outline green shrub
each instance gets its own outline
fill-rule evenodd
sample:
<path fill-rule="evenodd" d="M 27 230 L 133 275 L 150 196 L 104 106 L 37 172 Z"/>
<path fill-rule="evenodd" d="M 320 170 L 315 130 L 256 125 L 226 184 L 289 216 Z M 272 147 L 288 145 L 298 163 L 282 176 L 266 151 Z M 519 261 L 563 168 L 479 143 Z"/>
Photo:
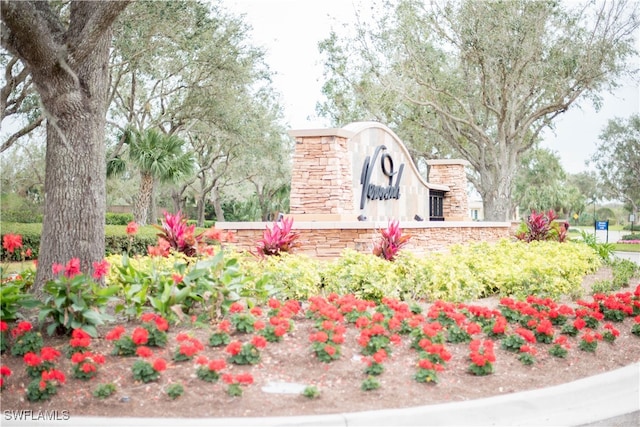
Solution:
<path fill-rule="evenodd" d="M 640 240 L 640 233 L 631 233 L 633 234 L 623 235 L 621 238 L 621 240 Z"/>
<path fill-rule="evenodd" d="M 117 213 L 107 212 L 105 216 L 105 225 L 122 225 L 126 226 L 130 222 L 134 220 L 133 215 L 129 213 Z"/>
<path fill-rule="evenodd" d="M 282 252 L 280 256 L 272 256 L 259 259 L 255 257 L 243 257 L 240 261 L 247 280 L 245 291 L 258 298 L 265 299 L 272 296 L 287 299 L 303 300 L 314 295 L 318 295 L 321 291 L 320 287 L 322 279 L 320 274 L 321 268 L 320 262 L 302 254 L 294 255 Z"/>
<path fill-rule="evenodd" d="M 35 210 L 24 209 L 20 210 L 2 210 L 2 220 L 6 222 L 25 223 L 42 223 L 43 214 Z"/>
<path fill-rule="evenodd" d="M 615 259 L 611 264 L 613 275 L 612 290 L 618 290 L 629 285 L 631 278 L 635 277 L 640 274 L 640 266 L 629 260 L 623 259 Z"/>
<path fill-rule="evenodd" d="M 28 259 L 36 259 L 38 255 L 40 243 L 40 237 L 42 225 L 33 223 L 1 222 L 0 227 L 1 231 L 0 236 L 0 241 L 3 239 L 5 234 L 19 234 L 22 238 L 22 248 L 11 253 L 10 253 L 0 246 L 0 260 L 5 261 L 22 261 L 23 259 L 22 253 L 31 248 L 32 256 Z"/>
<path fill-rule="evenodd" d="M 384 297 L 401 298 L 402 296 L 404 278 L 398 275 L 394 264 L 372 254 L 359 253 L 351 249 L 345 249 L 339 258 L 325 265 L 322 273 L 324 292 L 334 292 L 340 295 L 347 294 L 353 294 L 360 299 L 379 301 Z"/>

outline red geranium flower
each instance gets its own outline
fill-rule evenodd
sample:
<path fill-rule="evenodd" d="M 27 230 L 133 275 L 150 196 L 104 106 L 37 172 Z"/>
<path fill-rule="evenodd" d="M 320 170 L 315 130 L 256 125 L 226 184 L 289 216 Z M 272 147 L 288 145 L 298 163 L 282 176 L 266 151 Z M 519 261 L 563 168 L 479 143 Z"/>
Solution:
<path fill-rule="evenodd" d="M 164 359 L 160 358 L 158 359 L 156 359 L 153 364 L 153 369 L 159 372 L 162 371 L 164 371 L 166 368 L 166 362 Z"/>
<path fill-rule="evenodd" d="M 148 341 L 148 331 L 145 329 L 140 327 L 136 327 L 138 328 L 135 328 L 132 334 L 132 338 L 133 342 L 137 345 L 142 345 L 147 343 Z"/>
<path fill-rule="evenodd" d="M 22 240 L 22 236 L 18 234 L 14 234 L 8 233 L 3 238 L 3 248 L 9 252 L 9 253 L 13 253 L 15 249 L 20 248 L 23 246 Z"/>
<path fill-rule="evenodd" d="M 229 343 L 225 349 L 226 352 L 233 356 L 234 356 L 240 353 L 242 349 L 242 343 L 239 341 L 234 341 L 230 343 Z"/>
<path fill-rule="evenodd" d="M 257 348 L 261 349 L 266 347 L 267 343 L 266 339 L 262 336 L 257 335 L 252 338 L 251 343 Z"/>
<path fill-rule="evenodd" d="M 119 325 L 114 328 L 106 334 L 105 339 L 110 340 L 118 340 L 125 331 L 124 327 Z"/>
<path fill-rule="evenodd" d="M 141 357 L 146 358 L 151 357 L 153 354 L 152 350 L 149 348 L 145 346 L 141 346 L 136 349 L 136 354 Z"/>

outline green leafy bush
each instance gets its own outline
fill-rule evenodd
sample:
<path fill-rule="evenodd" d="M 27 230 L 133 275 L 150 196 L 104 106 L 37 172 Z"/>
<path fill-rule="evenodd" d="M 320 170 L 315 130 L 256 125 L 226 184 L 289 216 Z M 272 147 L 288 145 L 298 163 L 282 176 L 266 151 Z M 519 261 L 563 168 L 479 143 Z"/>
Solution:
<path fill-rule="evenodd" d="M 324 265 L 322 272 L 324 292 L 334 292 L 340 295 L 345 294 L 354 294 L 357 298 L 376 301 L 381 301 L 383 297 L 401 299 L 404 278 L 398 275 L 393 263 L 388 262 L 383 258 L 370 254 L 361 253 L 346 248 L 338 259 Z"/>
<path fill-rule="evenodd" d="M 71 259 L 65 268 L 65 273 L 60 272 L 57 277 L 47 282 L 43 287 L 44 295 L 43 305 L 38 317 L 41 323 L 48 318 L 51 322 L 46 329 L 50 336 L 55 332 L 60 333 L 68 333 L 75 329 L 83 329 L 92 336 L 98 336 L 96 327 L 113 318 L 106 313 L 107 304 L 112 301 L 119 288 L 115 286 L 102 287 L 86 274 L 79 272 L 79 260 Z M 72 267 L 76 261 L 78 268 Z"/>
<path fill-rule="evenodd" d="M 239 261 L 242 269 L 246 276 L 247 281 L 245 289 L 245 296 L 252 296 L 265 302 L 269 297 L 278 297 L 282 299 L 291 299 L 302 300 L 314 295 L 318 295 L 321 291 L 321 265 L 319 261 L 302 254 L 293 255 L 288 253 L 281 253 L 280 256 L 271 256 L 262 258 L 248 257 L 240 257 Z"/>
<path fill-rule="evenodd" d="M 105 225 L 122 225 L 126 226 L 129 222 L 133 221 L 133 215 L 129 213 L 117 213 L 107 212 L 105 216 Z"/>

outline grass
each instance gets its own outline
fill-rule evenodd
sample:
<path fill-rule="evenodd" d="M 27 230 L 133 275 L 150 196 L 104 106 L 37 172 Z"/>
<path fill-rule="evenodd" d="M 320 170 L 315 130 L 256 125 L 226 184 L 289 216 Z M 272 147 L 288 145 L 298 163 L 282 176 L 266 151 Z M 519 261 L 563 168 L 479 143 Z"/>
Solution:
<path fill-rule="evenodd" d="M 640 252 L 640 244 L 631 244 L 615 243 L 615 251 L 630 252 Z"/>
<path fill-rule="evenodd" d="M 27 269 L 36 269 L 34 261 L 25 261 L 23 262 L 3 262 L 1 265 L 3 272 L 8 273 L 18 273 Z"/>

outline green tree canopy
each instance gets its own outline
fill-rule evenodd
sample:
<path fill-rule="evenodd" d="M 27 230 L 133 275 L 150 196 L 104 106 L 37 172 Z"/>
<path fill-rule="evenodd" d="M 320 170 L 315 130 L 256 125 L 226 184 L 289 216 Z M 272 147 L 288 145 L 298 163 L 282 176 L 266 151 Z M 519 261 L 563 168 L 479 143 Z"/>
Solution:
<path fill-rule="evenodd" d="M 624 202 L 632 212 L 637 212 L 640 205 L 640 115 L 636 114 L 626 119 L 618 118 L 610 121 L 599 137 L 600 140 L 591 161 L 596 168 L 602 181 L 602 189 L 606 196 Z"/>
<path fill-rule="evenodd" d="M 578 100 L 587 97 L 599 102 L 598 93 L 615 85 L 615 81 L 628 70 L 628 58 L 635 54 L 633 34 L 638 25 L 637 3 L 624 1 L 590 3 L 583 7 L 568 8 L 566 4 L 556 1 L 446 1 L 388 0 L 381 3 L 374 23 L 362 21 L 353 35 L 340 38 L 333 34 L 319 45 L 326 57 L 326 83 L 323 90 L 328 100 L 317 108 L 319 113 L 330 116 L 337 125 L 356 119 L 377 119 L 387 122 L 410 147 L 413 154 L 428 157 L 458 156 L 470 161 L 474 172 L 469 178 L 483 198 L 487 220 L 507 220 L 511 211 L 514 180 L 521 156 L 533 147 L 542 130 L 553 125 L 553 120 Z"/>

